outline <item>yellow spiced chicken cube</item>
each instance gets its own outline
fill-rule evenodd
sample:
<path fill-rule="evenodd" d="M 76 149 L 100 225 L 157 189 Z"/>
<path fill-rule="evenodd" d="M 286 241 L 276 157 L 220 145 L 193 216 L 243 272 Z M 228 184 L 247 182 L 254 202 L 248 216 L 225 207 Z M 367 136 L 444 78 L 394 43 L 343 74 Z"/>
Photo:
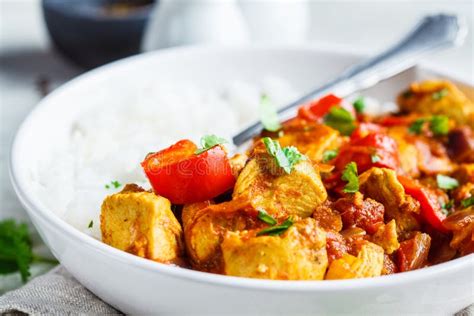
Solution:
<path fill-rule="evenodd" d="M 364 278 L 380 276 L 382 273 L 384 258 L 384 252 L 383 248 L 373 243 L 368 242 L 362 246 L 357 256 L 357 257 L 345 253 L 342 258 L 333 261 L 329 267 L 326 277 L 327 280 L 342 279 Z"/>
<path fill-rule="evenodd" d="M 327 198 L 327 193 L 318 171 L 317 171 L 309 160 L 303 160 L 297 163 L 289 174 L 284 172 L 273 164 L 274 159 L 270 156 L 264 151 L 250 159 L 238 177 L 233 194 L 233 199 L 242 198 L 248 200 L 255 209 L 264 209 L 268 212 L 277 217 L 282 214 L 298 216 L 302 218 L 309 217 L 317 207 L 323 203 Z"/>
<path fill-rule="evenodd" d="M 317 226 L 317 222 L 313 218 L 308 218 L 295 223 L 279 236 L 258 236 L 255 230 L 251 231 L 231 232 L 227 233 L 221 246 L 224 262 L 224 274 L 228 275 L 254 278 L 288 280 L 323 280 L 328 263 L 326 248 L 326 233 Z"/>
<path fill-rule="evenodd" d="M 182 236 L 182 230 L 180 225 L 171 210 L 171 205 L 169 200 L 150 192 L 145 191 L 136 187 L 127 186 L 123 191 L 107 197 L 102 204 L 101 213 L 101 229 L 103 242 L 111 246 L 145 258 L 164 263 L 172 263 L 177 262 L 183 253 Z"/>

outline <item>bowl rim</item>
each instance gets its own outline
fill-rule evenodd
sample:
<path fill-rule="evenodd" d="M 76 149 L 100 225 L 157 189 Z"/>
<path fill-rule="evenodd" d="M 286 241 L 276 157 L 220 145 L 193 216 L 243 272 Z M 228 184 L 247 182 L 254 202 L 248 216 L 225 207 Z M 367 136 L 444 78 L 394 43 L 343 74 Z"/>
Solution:
<path fill-rule="evenodd" d="M 21 202 L 30 215 L 38 216 L 52 229 L 71 238 L 113 260 L 118 260 L 125 264 L 154 273 L 160 273 L 173 277 L 195 282 L 217 285 L 221 286 L 270 291 L 286 291 L 307 292 L 373 289 L 390 286 L 398 286 L 434 278 L 443 273 L 454 273 L 468 268 L 473 265 L 474 254 L 463 257 L 422 269 L 396 274 L 364 279 L 314 281 L 306 280 L 294 281 L 280 280 L 269 280 L 245 278 L 208 273 L 159 263 L 130 254 L 112 247 L 82 232 L 61 218 L 32 196 L 28 195 L 25 189 L 28 184 L 27 179 L 21 177 L 20 166 L 16 162 L 22 151 L 25 152 L 23 144 L 26 140 L 26 132 L 37 115 L 41 113 L 51 98 L 79 82 L 121 66 L 148 58 L 158 58 L 162 55 L 179 53 L 183 54 L 202 53 L 241 53 L 285 51 L 311 53 L 330 53 L 341 54 L 347 57 L 362 57 L 366 55 L 359 52 L 348 52 L 346 48 L 335 46 L 329 46 L 318 47 L 311 45 L 292 47 L 273 45 L 255 45 L 243 47 L 191 46 L 166 49 L 125 58 L 97 68 L 81 75 L 69 81 L 41 100 L 38 104 L 27 116 L 20 125 L 12 142 L 9 160 L 9 176 L 15 192 Z M 461 77 L 443 72 L 432 66 L 425 66 L 426 69 L 465 83 L 469 82 Z"/>

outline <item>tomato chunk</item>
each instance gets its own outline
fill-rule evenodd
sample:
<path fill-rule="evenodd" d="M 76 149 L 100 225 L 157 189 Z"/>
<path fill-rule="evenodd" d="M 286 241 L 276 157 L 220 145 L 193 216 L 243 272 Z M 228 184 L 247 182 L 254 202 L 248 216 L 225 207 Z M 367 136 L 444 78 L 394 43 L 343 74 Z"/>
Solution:
<path fill-rule="evenodd" d="M 448 232 L 442 223 L 446 216 L 442 211 L 440 203 L 438 201 L 436 194 L 435 194 L 427 188 L 423 187 L 416 181 L 410 178 L 403 176 L 398 176 L 398 179 L 403 186 L 406 193 L 412 196 L 412 197 L 420 202 L 421 215 L 422 219 L 434 228 L 439 231 L 444 233 Z"/>
<path fill-rule="evenodd" d="M 382 133 L 370 132 L 367 135 L 360 138 L 362 132 L 358 132 L 357 136 L 347 145 L 342 148 L 335 161 L 335 166 L 337 170 L 343 170 L 347 164 L 353 161 L 357 163 L 359 174 L 373 167 L 387 168 L 397 170 L 400 164 L 398 154 L 397 145 L 394 139 Z"/>
<path fill-rule="evenodd" d="M 149 154 L 141 164 L 153 188 L 156 193 L 167 198 L 174 204 L 182 204 L 193 203 L 207 200 L 215 197 L 227 191 L 233 187 L 235 181 L 227 155 L 224 149 L 219 145 L 211 148 L 203 153 L 195 154 L 197 147 L 194 143 L 189 140 L 182 140 L 166 149 L 155 153 Z"/>
<path fill-rule="evenodd" d="M 427 234 L 418 232 L 413 238 L 404 241 L 400 243 L 400 247 L 397 251 L 397 258 L 399 271 L 402 272 L 413 270 L 421 268 L 427 264 L 428 256 L 431 243 L 431 237 Z"/>

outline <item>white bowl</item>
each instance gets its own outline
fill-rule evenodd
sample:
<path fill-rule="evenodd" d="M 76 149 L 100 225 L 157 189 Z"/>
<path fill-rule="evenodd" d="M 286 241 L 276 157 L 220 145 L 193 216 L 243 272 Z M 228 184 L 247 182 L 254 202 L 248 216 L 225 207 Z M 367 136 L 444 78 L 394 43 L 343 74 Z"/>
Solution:
<path fill-rule="evenodd" d="M 204 273 L 156 263 L 115 249 L 75 229 L 42 204 L 29 184 L 31 174 L 40 158 L 49 155 L 67 142 L 66 133 L 81 109 L 67 106 L 70 100 L 79 97 L 85 107 L 90 106 L 88 102 L 93 95 L 106 87 L 119 87 L 151 72 L 171 80 L 187 78 L 212 87 L 220 83 L 235 79 L 258 82 L 263 75 L 273 74 L 287 79 L 303 91 L 322 83 L 362 57 L 347 52 L 309 48 L 291 49 L 261 47 L 236 49 L 210 48 L 187 48 L 167 50 L 126 59 L 103 67 L 86 74 L 66 84 L 44 99 L 32 112 L 21 126 L 13 145 L 11 160 L 11 176 L 16 192 L 42 237 L 58 259 L 80 282 L 102 299 L 124 312 L 134 314 L 242 314 L 246 313 L 271 314 L 313 314 L 356 313 L 396 314 L 407 313 L 434 314 L 451 314 L 473 303 L 473 255 L 468 256 L 421 270 L 369 279 L 330 281 L 277 281 L 240 278 Z M 411 81 L 434 73 L 422 68 L 415 68 L 364 92 L 383 101 L 393 100 L 395 95 Z"/>

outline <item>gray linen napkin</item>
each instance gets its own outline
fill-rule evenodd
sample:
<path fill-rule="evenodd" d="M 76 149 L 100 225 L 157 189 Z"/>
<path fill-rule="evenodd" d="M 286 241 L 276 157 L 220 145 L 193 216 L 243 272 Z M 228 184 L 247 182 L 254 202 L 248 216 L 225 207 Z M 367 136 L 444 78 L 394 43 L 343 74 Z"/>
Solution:
<path fill-rule="evenodd" d="M 14 314 L 23 313 L 33 315 L 101 315 L 108 314 L 121 315 L 123 314 L 101 300 L 85 288 L 66 271 L 63 267 L 59 266 L 43 276 L 39 276 L 20 289 L 9 292 L 0 297 L 0 315 L 7 314 Z M 474 305 L 472 305 L 454 315 L 456 316 L 474 316 Z"/>
<path fill-rule="evenodd" d="M 32 315 L 101 315 L 108 314 L 121 315 L 123 314 L 101 300 L 85 288 L 66 271 L 62 266 L 58 266 L 46 274 L 35 278 L 30 282 L 21 288 L 17 290 L 9 292 L 0 297 L 0 315 L 22 313 Z"/>

